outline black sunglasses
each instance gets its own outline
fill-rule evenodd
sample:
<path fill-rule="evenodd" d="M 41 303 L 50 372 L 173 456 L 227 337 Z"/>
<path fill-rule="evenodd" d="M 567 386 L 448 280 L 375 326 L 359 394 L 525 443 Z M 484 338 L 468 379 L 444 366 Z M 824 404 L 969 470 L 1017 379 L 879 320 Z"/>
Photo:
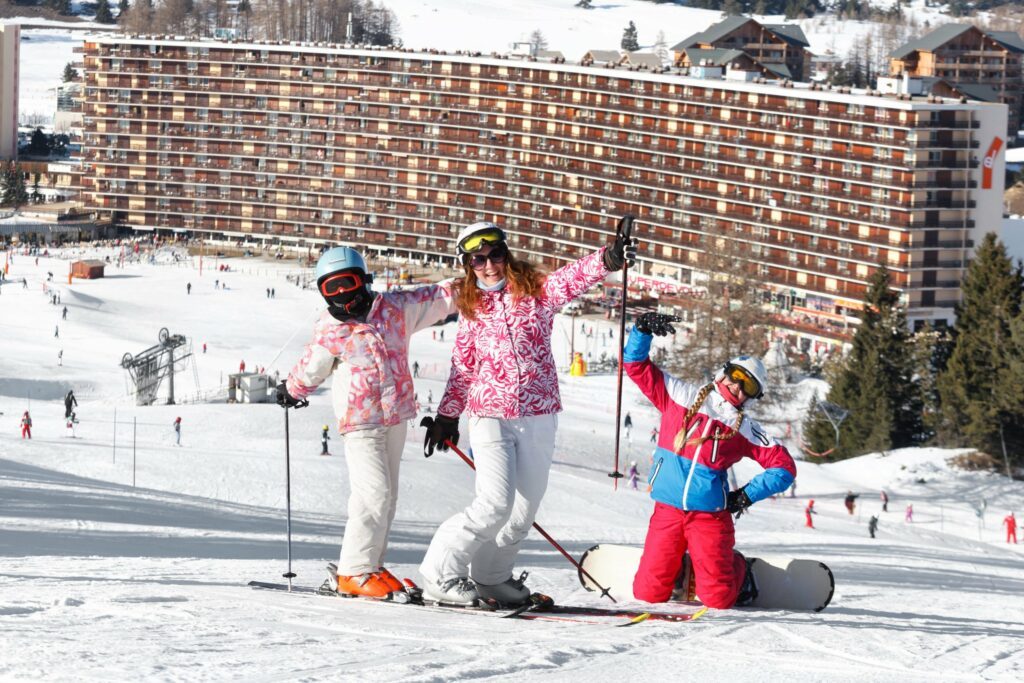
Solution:
<path fill-rule="evenodd" d="M 506 261 L 508 254 L 508 249 L 506 245 L 502 244 L 495 247 L 486 255 L 478 252 L 469 256 L 467 260 L 473 270 L 479 270 L 483 269 L 488 261 L 494 264 L 501 264 Z"/>

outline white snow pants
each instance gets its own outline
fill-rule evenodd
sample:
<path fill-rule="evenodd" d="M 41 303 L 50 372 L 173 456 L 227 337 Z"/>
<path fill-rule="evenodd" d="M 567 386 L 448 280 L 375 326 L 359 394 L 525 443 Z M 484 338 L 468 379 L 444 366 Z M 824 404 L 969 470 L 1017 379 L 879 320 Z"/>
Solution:
<path fill-rule="evenodd" d="M 476 471 L 474 499 L 466 509 L 445 521 L 436 532 L 419 568 L 428 583 L 469 576 L 477 583 L 493 585 L 509 579 L 522 541 L 528 535 L 547 486 L 558 419 L 556 414 L 515 419 L 469 418 L 469 434 Z"/>
<path fill-rule="evenodd" d="M 339 575 L 349 576 L 378 571 L 386 551 L 389 530 L 395 514 L 399 489 L 399 469 L 407 431 L 407 422 L 403 421 L 396 425 L 348 432 L 342 435 L 350 485 L 350 493 L 347 506 L 348 516 L 341 548 L 338 570 Z"/>

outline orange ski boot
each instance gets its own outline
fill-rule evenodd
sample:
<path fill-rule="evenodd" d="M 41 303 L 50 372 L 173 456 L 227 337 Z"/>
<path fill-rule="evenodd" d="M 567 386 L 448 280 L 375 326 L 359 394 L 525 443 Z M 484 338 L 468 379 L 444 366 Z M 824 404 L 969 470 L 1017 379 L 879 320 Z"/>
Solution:
<path fill-rule="evenodd" d="M 379 572 L 349 576 L 337 575 L 337 592 L 352 595 L 382 599 L 387 598 L 394 590 L 388 581 L 383 578 Z"/>
<path fill-rule="evenodd" d="M 405 585 L 387 569 L 381 566 L 377 575 L 390 587 L 392 592 L 405 591 Z"/>

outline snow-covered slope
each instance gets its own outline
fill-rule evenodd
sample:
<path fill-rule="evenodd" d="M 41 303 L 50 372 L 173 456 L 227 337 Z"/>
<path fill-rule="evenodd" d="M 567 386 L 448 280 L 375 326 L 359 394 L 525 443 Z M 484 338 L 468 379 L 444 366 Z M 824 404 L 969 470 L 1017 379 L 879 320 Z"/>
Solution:
<path fill-rule="evenodd" d="M 747 553 L 782 553 L 821 559 L 833 568 L 838 583 L 833 604 L 821 614 L 719 611 L 687 624 L 645 623 L 626 630 L 566 622 L 526 622 L 250 591 L 248 579 L 278 580 L 286 564 L 283 414 L 275 405 L 186 404 L 135 408 L 127 397 L 120 357 L 152 345 L 161 326 L 192 340 L 196 366 L 178 375 L 178 396 L 214 389 L 242 361 L 285 373 L 298 356 L 321 302 L 284 280 L 295 264 L 250 259 L 226 261 L 233 269 L 225 274 L 207 257 L 201 276 L 193 261 L 109 267 L 106 279 L 66 284 L 67 260 L 16 255 L 0 295 L 0 631 L 0 678 L 7 680 L 313 680 L 424 681 L 542 677 L 551 680 L 649 680 L 668 676 L 699 680 L 1019 680 L 1024 672 L 1024 577 L 1021 547 L 1004 544 L 999 522 L 1008 510 L 1024 508 L 1024 487 L 993 475 L 952 471 L 946 464 L 950 451 L 918 449 L 873 455 L 831 466 L 800 462 L 797 497 L 764 501 L 738 522 L 738 545 Z M 644 492 L 610 485 L 615 384 L 610 375 L 562 380 L 564 404 L 551 483 L 537 521 L 576 556 L 596 542 L 642 543 L 651 504 Z M 319 392 L 309 408 L 291 413 L 293 567 L 301 584 L 319 584 L 325 563 L 336 558 L 344 523 L 348 483 L 337 437 L 332 458 L 319 456 L 319 429 L 331 420 L 326 392 Z M 402 489 L 388 562 L 397 573 L 418 579 L 417 565 L 437 524 L 470 500 L 473 473 L 451 454 L 422 458 L 420 430 L 411 430 L 403 464 Z M 538 536 L 530 535 L 520 559 L 532 586 L 564 603 L 599 604 L 598 598 L 579 589 L 573 568 Z M 442 342 L 425 330 L 414 340 L 412 357 L 421 364 L 420 399 L 441 397 L 454 329 L 450 324 Z M 654 413 L 628 384 L 624 397 L 636 428 L 622 455 L 646 472 Z M 574 340 L 595 355 L 612 348 L 605 321 L 586 319 Z M 79 397 L 77 438 L 66 435 L 61 398 L 70 386 Z M 569 319 L 556 323 L 556 358 L 567 358 Z M 28 407 L 35 423 L 32 441 L 19 439 L 17 422 Z M 861 494 L 856 515 L 848 515 L 841 502 L 848 489 Z M 50 271 L 62 303 L 53 307 L 42 289 Z M 816 499 L 816 530 L 803 527 L 803 506 Z M 882 517 L 877 540 L 869 539 L 865 524 L 873 513 Z M 182 447 L 174 446 L 171 422 L 183 417 Z M 890 512 L 880 513 L 879 490 L 891 495 Z M 983 529 L 973 508 L 987 501 Z M 907 504 L 914 505 L 914 522 L 903 522 Z M 741 482 L 757 470 L 754 465 L 739 470 Z"/>

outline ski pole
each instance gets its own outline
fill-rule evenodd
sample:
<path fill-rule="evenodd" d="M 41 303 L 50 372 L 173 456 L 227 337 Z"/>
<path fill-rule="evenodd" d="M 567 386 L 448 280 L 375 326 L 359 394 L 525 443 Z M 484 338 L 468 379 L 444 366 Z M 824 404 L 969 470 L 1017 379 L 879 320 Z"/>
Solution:
<path fill-rule="evenodd" d="M 286 523 L 287 545 L 287 572 L 282 575 L 288 580 L 288 587 L 289 593 L 292 589 L 292 580 L 296 575 L 292 570 L 291 518 L 290 493 L 290 447 L 289 414 L 286 405 L 285 414 L 285 441 L 286 463 Z M 300 408 L 308 405 L 308 401 L 304 401 L 298 403 L 295 407 Z"/>
<path fill-rule="evenodd" d="M 531 525 L 584 576 L 594 584 L 601 592 L 601 596 L 609 598 L 613 603 L 617 603 L 617 600 L 609 594 L 609 589 L 604 587 L 595 579 L 556 541 L 538 524 L 535 522 Z M 449 439 L 445 439 L 445 445 L 452 449 L 463 461 L 475 471 L 475 465 L 471 459 Z M 430 417 L 424 417 L 419 426 L 429 428 L 434 419 Z"/>
<path fill-rule="evenodd" d="M 614 448 L 614 470 L 607 475 L 612 478 L 616 492 L 618 480 L 624 476 L 619 469 L 620 433 L 621 425 L 623 379 L 623 368 L 626 322 L 627 295 L 628 283 L 627 275 L 628 267 L 628 260 L 624 259 L 622 270 L 622 298 L 620 312 L 618 361 L 617 370 L 616 422 Z M 626 214 L 620 219 L 617 229 L 617 234 L 621 234 L 628 246 L 635 217 L 631 214 Z"/>

